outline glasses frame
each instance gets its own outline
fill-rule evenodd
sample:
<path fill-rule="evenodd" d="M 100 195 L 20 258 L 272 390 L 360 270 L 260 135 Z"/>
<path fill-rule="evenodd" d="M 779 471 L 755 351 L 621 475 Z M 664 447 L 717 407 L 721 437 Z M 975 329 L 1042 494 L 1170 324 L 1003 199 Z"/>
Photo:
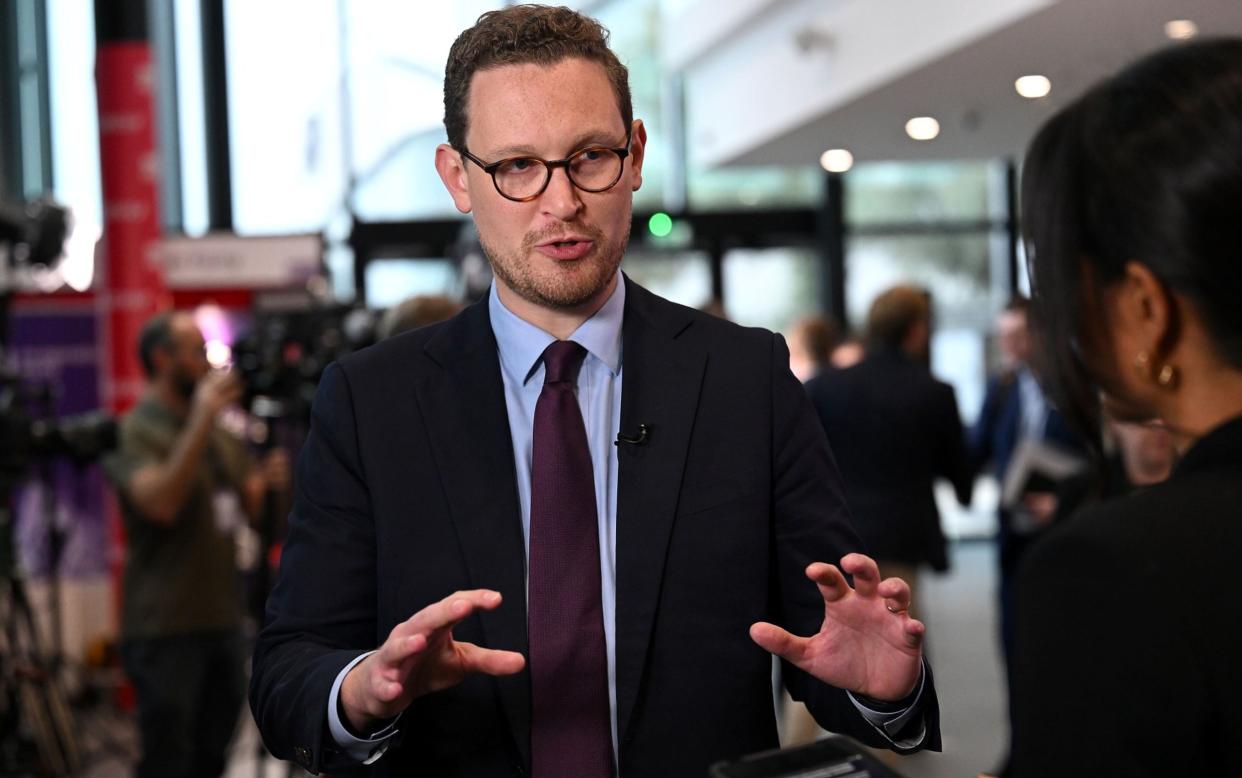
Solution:
<path fill-rule="evenodd" d="M 624 174 L 625 162 L 630 152 L 630 139 L 627 138 L 626 145 L 621 147 L 611 147 L 599 145 L 588 146 L 576 151 L 568 157 L 557 160 L 545 160 L 539 157 L 530 155 L 521 155 L 505 158 L 491 163 L 487 163 L 475 156 L 463 146 L 459 151 L 464 158 L 468 159 L 491 177 L 497 193 L 508 200 L 521 203 L 532 201 L 542 196 L 550 182 L 555 168 L 564 168 L 568 179 L 572 186 L 585 192 L 600 193 L 613 188 Z M 578 156 L 589 151 L 605 151 L 617 154 L 621 162 L 617 175 L 607 186 L 596 188 L 588 188 L 575 181 L 569 167 L 569 163 Z M 541 162 L 545 169 L 545 179 L 538 191 L 524 198 L 513 197 L 502 191 L 496 177 L 496 171 L 504 164 L 523 159 Z"/>

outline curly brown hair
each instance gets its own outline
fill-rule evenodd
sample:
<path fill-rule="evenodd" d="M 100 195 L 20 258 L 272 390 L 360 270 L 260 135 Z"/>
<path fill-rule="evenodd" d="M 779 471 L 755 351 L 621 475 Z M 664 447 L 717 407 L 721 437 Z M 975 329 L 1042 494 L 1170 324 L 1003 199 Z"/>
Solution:
<path fill-rule="evenodd" d="M 449 144 L 460 151 L 465 149 L 465 138 L 468 128 L 467 105 L 472 77 L 477 71 L 513 64 L 535 64 L 550 66 L 572 56 L 599 63 L 605 70 L 612 85 L 628 137 L 633 118 L 632 104 L 627 69 L 608 47 L 609 32 L 596 21 L 565 7 L 524 4 L 484 13 L 473 26 L 461 33 L 451 47 L 446 66 L 444 86 L 444 121 Z"/>

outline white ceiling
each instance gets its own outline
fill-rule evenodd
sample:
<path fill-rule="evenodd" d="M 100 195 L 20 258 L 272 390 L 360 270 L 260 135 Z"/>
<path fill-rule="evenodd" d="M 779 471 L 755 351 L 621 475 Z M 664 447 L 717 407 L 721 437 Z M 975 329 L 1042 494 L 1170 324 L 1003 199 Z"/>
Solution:
<path fill-rule="evenodd" d="M 882 86 L 736 154 L 724 162 L 731 165 L 801 165 L 815 162 L 826 148 L 847 147 L 858 161 L 906 159 L 975 159 L 1019 155 L 1041 122 L 1093 83 L 1147 53 L 1172 43 L 1164 34 L 1164 23 L 1172 19 L 1191 19 L 1200 27 L 1200 37 L 1219 35 L 1242 36 L 1242 0 L 1061 0 L 914 70 L 901 74 Z M 938 117 L 942 130 L 937 140 L 913 142 L 904 133 L 905 120 L 918 114 Z M 1028 73 L 1049 76 L 1053 90 L 1049 97 L 1033 101 L 1017 96 L 1013 80 Z"/>

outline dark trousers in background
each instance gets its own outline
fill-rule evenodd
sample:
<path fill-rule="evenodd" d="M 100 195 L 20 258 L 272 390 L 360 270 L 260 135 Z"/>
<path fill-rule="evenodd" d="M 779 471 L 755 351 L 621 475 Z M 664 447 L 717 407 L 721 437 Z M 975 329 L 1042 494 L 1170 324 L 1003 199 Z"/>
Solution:
<path fill-rule="evenodd" d="M 216 778 L 224 773 L 228 750 L 245 697 L 244 656 L 240 634 L 218 632 L 191 635 L 132 640 L 121 646 L 124 667 L 136 690 L 143 755 L 135 771 L 136 778 Z"/>

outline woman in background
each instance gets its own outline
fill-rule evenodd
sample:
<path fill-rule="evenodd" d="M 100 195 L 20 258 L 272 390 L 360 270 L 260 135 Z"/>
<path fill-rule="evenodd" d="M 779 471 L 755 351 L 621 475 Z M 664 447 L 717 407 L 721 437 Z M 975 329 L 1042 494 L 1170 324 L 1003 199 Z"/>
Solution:
<path fill-rule="evenodd" d="M 1098 439 L 1101 410 L 1134 422 L 1157 418 L 1172 432 L 1182 457 L 1169 480 L 1127 497 L 1093 506 L 1073 518 L 1033 551 L 1017 578 L 1016 645 L 1011 684 L 1013 739 L 1009 776 L 1242 775 L 1242 605 L 1236 569 L 1242 556 L 1242 40 L 1223 39 L 1179 46 L 1151 56 L 1104 82 L 1058 114 L 1037 134 L 1024 168 L 1023 200 L 1036 318 L 1048 346 L 1049 389 L 1063 411 Z"/>

